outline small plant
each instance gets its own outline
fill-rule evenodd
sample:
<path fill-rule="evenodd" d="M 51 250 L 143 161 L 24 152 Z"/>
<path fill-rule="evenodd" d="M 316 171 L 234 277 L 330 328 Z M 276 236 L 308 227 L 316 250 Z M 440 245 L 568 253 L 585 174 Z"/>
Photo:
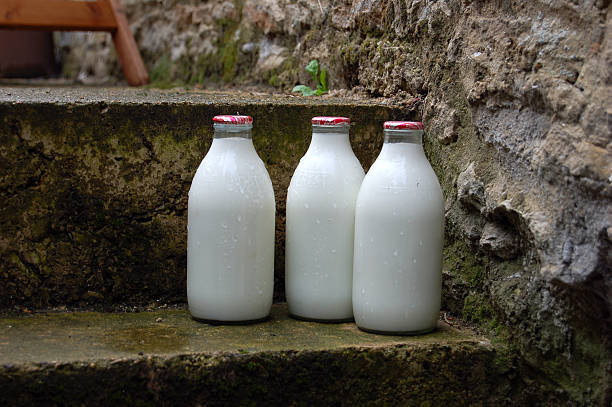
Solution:
<path fill-rule="evenodd" d="M 298 85 L 293 88 L 292 92 L 301 92 L 303 96 L 321 95 L 328 92 L 327 76 L 327 72 L 324 68 L 320 68 L 318 60 L 315 59 L 310 61 L 308 65 L 304 69 L 311 74 L 315 83 L 317 86 L 316 90 L 314 90 L 309 87 L 305 85 Z"/>

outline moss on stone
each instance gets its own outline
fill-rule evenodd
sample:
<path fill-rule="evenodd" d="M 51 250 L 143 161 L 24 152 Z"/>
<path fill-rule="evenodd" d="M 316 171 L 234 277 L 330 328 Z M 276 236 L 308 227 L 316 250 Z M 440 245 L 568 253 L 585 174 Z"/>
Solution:
<path fill-rule="evenodd" d="M 512 368 L 483 338 L 468 331 L 459 331 L 442 324 L 435 333 L 413 337 L 398 337 L 374 335 L 359 331 L 354 324 L 321 324 L 296 321 L 288 318 L 286 305 L 273 306 L 272 320 L 252 326 L 210 326 L 192 321 L 184 310 L 162 310 L 153 312 L 114 314 L 86 313 L 52 313 L 26 317 L 0 319 L 0 325 L 12 327 L 0 333 L 0 346 L 11 352 L 0 355 L 0 402 L 4 405 L 32 405 L 42 402 L 48 404 L 79 405 L 86 399 L 89 406 L 103 404 L 114 398 L 119 402 L 146 405 L 157 404 L 248 405 L 252 403 L 271 405 L 313 405 L 317 404 L 384 405 L 388 404 L 439 405 L 507 404 L 512 394 L 525 386 L 514 380 Z M 540 395 L 529 399 L 520 395 L 512 402 L 554 400 Z M 46 346 L 41 347 L 36 332 L 45 332 Z"/>
<path fill-rule="evenodd" d="M 376 156 L 381 141 L 380 128 L 381 121 L 401 118 L 402 112 L 395 108 L 323 101 L 316 102 L 291 98 L 292 104 L 242 100 L 227 96 L 212 103 L 195 95 L 196 104 L 146 102 L 142 104 L 95 102 L 76 105 L 37 103 L 20 105 L 0 104 L 0 132 L 5 135 L 0 142 L 0 152 L 5 159 L 0 165 L 20 170 L 7 172 L 0 185 L 0 194 L 6 203 L 0 210 L 3 238 L 10 242 L 10 250 L 0 248 L 1 268 L 4 283 L 0 289 L 0 307 L 6 308 L 17 304 L 37 308 L 58 305 L 111 307 L 120 304 L 142 305 L 157 300 L 173 302 L 185 300 L 185 252 L 187 192 L 194 172 L 210 145 L 212 138 L 211 118 L 216 114 L 240 111 L 255 117 L 253 135 L 255 147 L 267 166 L 273 182 L 278 207 L 277 214 L 275 273 L 275 300 L 284 299 L 284 207 L 289 179 L 310 141 L 310 117 L 317 115 L 343 115 L 362 118 L 352 131 L 358 156 L 367 168 Z"/>
<path fill-rule="evenodd" d="M 166 89 L 174 86 L 174 80 L 172 75 L 172 71 L 173 65 L 170 58 L 169 54 L 164 54 L 157 60 L 150 72 L 150 86 L 158 88 Z"/>

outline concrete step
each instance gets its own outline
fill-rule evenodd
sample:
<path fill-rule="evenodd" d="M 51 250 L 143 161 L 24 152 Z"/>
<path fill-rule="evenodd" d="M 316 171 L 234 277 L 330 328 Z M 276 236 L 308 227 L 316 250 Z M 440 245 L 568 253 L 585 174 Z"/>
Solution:
<path fill-rule="evenodd" d="M 240 112 L 254 117 L 253 135 L 255 147 L 268 168 L 274 186 L 277 206 L 275 277 L 275 301 L 282 301 L 284 296 L 284 224 L 286 191 L 292 174 L 309 143 L 311 133 L 310 118 L 317 115 L 348 115 L 353 121 L 351 141 L 356 154 L 366 169 L 371 165 L 382 145 L 382 124 L 385 120 L 416 118 L 415 112 L 370 100 L 330 97 L 309 98 L 253 93 L 223 93 L 114 88 L 62 88 L 2 87 L 0 93 L 0 259 L 0 310 L 20 306 L 38 309 L 59 305 L 114 307 L 118 304 L 139 305 L 154 302 L 185 302 L 186 246 L 186 214 L 188 190 L 195 170 L 209 148 L 212 138 L 211 120 L 214 115 Z"/>
<path fill-rule="evenodd" d="M 497 405 L 505 400 L 510 390 L 508 373 L 493 347 L 486 339 L 466 329 L 458 329 L 441 322 L 434 333 L 415 337 L 380 336 L 362 332 L 352 323 L 326 324 L 296 321 L 288 318 L 286 304 L 276 304 L 269 321 L 251 326 L 212 326 L 193 321 L 185 309 L 161 309 L 149 312 L 120 313 L 72 312 L 52 312 L 3 316 L 0 323 L 0 405 L 143 405 L 374 405 Z"/>

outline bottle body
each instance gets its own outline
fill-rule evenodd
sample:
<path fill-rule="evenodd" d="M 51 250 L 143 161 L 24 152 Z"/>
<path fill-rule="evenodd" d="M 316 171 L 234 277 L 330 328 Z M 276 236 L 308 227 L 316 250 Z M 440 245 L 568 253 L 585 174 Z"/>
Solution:
<path fill-rule="evenodd" d="M 286 215 L 286 295 L 290 314 L 298 318 L 323 321 L 344 321 L 352 319 L 352 281 L 355 201 L 365 173 L 351 149 L 347 126 L 314 126 L 311 143 L 307 152 L 301 160 L 292 177 L 287 196 Z"/>
<path fill-rule="evenodd" d="M 211 147 L 195 174 L 189 194 L 188 211 L 187 286 L 189 309 L 194 318 L 208 321 L 231 322 L 243 322 L 261 320 L 269 315 L 273 297 L 274 265 L 275 203 L 271 180 L 263 163 L 255 151 L 250 137 L 220 137 L 216 135 Z"/>
<path fill-rule="evenodd" d="M 353 295 L 353 306 L 356 323 L 361 329 L 383 333 L 410 334 L 427 332 L 435 328 L 439 314 L 441 295 L 441 274 L 444 219 L 444 203 L 439 182 L 424 154 L 419 135 L 419 142 L 385 142 L 382 151 L 365 178 L 358 196 L 356 211 Z"/>

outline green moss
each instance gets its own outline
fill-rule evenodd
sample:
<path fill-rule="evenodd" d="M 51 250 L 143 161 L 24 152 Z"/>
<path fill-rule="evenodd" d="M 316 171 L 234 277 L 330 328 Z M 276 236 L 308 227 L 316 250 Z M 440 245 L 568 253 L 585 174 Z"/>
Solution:
<path fill-rule="evenodd" d="M 221 51 L 222 71 L 222 78 L 224 82 L 230 82 L 234 79 L 237 74 L 238 68 L 237 64 L 238 58 L 238 48 L 236 42 L 230 42 L 226 43 Z"/>
<path fill-rule="evenodd" d="M 0 122 L 0 132 L 6 135 L 0 142 L 0 148 L 9 151 L 0 165 L 21 170 L 7 172 L 10 176 L 6 189 L 0 188 L 0 195 L 6 204 L 0 209 L 2 239 L 6 239 L 11 250 L 0 250 L 0 272 L 4 284 L 0 285 L 0 307 L 11 307 L 16 304 L 37 308 L 59 305 L 115 306 L 119 304 L 146 304 L 153 300 L 172 302 L 185 300 L 185 236 L 187 196 L 191 178 L 210 145 L 212 134 L 210 119 L 221 111 L 240 111 L 253 115 L 256 121 L 253 136 L 256 149 L 266 164 L 273 181 L 278 208 L 275 257 L 275 300 L 282 301 L 284 297 L 284 205 L 290 177 L 301 156 L 305 153 L 310 139 L 310 126 L 305 126 L 312 116 L 336 114 L 371 118 L 357 124 L 352 132 L 356 152 L 367 167 L 373 161 L 380 146 L 379 121 L 401 118 L 401 110 L 388 107 L 330 103 L 289 104 L 241 101 L 229 97 L 214 103 L 193 104 L 148 102 L 143 104 L 123 103 L 94 103 L 72 106 L 48 104 L 16 105 L 0 105 L 0 118 L 18 118 L 18 122 L 6 120 Z M 18 141 L 23 131 L 27 132 L 30 141 Z"/>
<path fill-rule="evenodd" d="M 174 80 L 172 74 L 172 63 L 169 54 L 164 54 L 158 59 L 150 73 L 150 86 L 158 88 L 171 88 L 174 84 Z"/>
<path fill-rule="evenodd" d="M 295 59 L 291 56 L 287 56 L 279 67 L 270 70 L 265 73 L 263 79 L 265 83 L 273 87 L 291 90 L 298 80 L 299 76 L 299 67 L 298 67 Z"/>
<path fill-rule="evenodd" d="M 488 328 L 495 324 L 494 319 L 494 314 L 488 302 L 488 298 L 481 294 L 476 292 L 467 295 L 464 301 L 463 314 L 463 318 L 471 322 L 481 325 L 489 325 Z"/>
<path fill-rule="evenodd" d="M 481 259 L 468 247 L 466 243 L 459 239 L 454 238 L 452 230 L 446 230 L 447 240 L 444 248 L 443 255 L 443 259 L 444 269 L 468 283 L 471 289 L 482 289 L 485 279 L 486 274 L 485 267 Z"/>
<path fill-rule="evenodd" d="M 194 38 L 190 37 L 186 42 L 186 50 L 181 57 L 172 62 L 167 54 L 160 56 L 151 71 L 151 87 L 167 88 L 181 86 L 190 87 L 194 85 L 205 86 L 209 84 L 221 82 L 226 83 L 250 83 L 265 84 L 285 89 L 295 86 L 299 73 L 294 59 L 289 52 L 281 66 L 261 75 L 255 68 L 258 59 L 257 52 L 241 52 L 241 47 L 247 43 L 256 43 L 264 34 L 257 26 L 245 25 L 242 21 L 242 15 L 243 1 L 234 1 L 237 12 L 232 18 L 222 18 L 214 21 L 216 31 L 220 34 L 212 45 L 214 49 L 204 54 L 197 54 L 194 49 Z M 295 45 L 295 39 L 279 38 L 279 43 L 291 50 Z"/>

